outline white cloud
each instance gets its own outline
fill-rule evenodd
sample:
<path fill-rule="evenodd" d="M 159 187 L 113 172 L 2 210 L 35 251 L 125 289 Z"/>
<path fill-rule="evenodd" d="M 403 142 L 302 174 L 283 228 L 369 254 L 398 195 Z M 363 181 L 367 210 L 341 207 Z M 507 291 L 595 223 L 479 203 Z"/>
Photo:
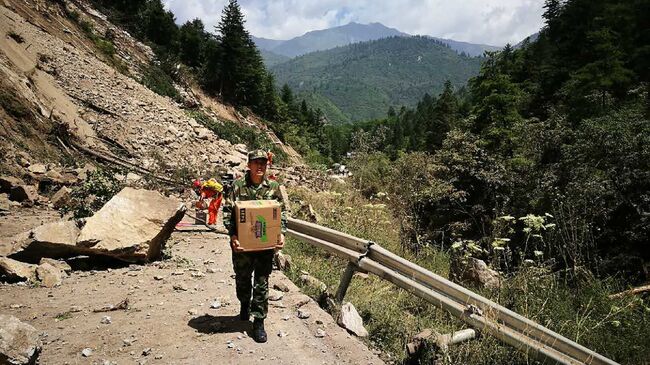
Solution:
<path fill-rule="evenodd" d="M 543 25 L 542 17 L 544 0 L 473 0 L 457 1 L 433 0 L 397 0 L 380 2 L 369 0 L 346 1 L 340 0 L 240 0 L 239 3 L 245 16 L 247 29 L 255 36 L 276 39 L 287 39 L 304 34 L 309 31 L 347 24 L 351 21 L 363 23 L 379 22 L 407 33 L 427 35 L 463 41 L 501 46 L 507 43 L 516 43 L 529 35 L 538 31 Z M 219 22 L 226 0 L 164 0 L 166 7 L 174 12 L 179 24 L 197 17 L 202 19 L 210 31 Z"/>

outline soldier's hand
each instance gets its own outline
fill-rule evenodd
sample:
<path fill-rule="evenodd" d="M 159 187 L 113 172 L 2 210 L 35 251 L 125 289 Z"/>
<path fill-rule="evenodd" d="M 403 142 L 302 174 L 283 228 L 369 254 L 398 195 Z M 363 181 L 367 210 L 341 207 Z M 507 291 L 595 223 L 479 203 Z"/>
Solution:
<path fill-rule="evenodd" d="M 241 246 L 236 235 L 232 235 L 231 238 L 230 242 L 232 250 L 235 252 L 243 252 L 244 250 Z"/>
<path fill-rule="evenodd" d="M 275 251 L 279 251 L 280 250 L 284 247 L 285 241 L 285 235 L 283 234 L 281 234 L 279 244 L 278 244 L 274 247 Z"/>

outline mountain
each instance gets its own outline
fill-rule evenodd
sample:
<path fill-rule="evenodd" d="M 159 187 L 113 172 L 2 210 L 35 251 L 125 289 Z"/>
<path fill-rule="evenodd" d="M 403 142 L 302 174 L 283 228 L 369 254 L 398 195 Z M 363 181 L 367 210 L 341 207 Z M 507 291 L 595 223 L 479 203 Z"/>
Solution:
<path fill-rule="evenodd" d="M 331 122 L 342 123 L 383 117 L 390 106 L 413 105 L 426 93 L 436 95 L 441 91 L 445 81 L 450 80 L 455 87 L 463 86 L 469 78 L 479 73 L 481 58 L 474 58 L 459 54 L 442 42 L 426 37 L 414 36 L 412 37 L 393 37 L 334 48 L 329 50 L 310 53 L 277 65 L 271 68 L 279 85 L 287 83 L 300 97 L 304 97 L 313 103 L 312 106 L 321 108 Z"/>
<path fill-rule="evenodd" d="M 312 31 L 308 32 L 301 36 L 285 41 L 278 41 L 262 38 L 252 37 L 259 48 L 292 58 L 297 56 L 316 51 L 324 50 L 353 43 L 361 42 L 394 36 L 407 36 L 409 35 L 392 28 L 387 27 L 379 23 L 361 24 L 352 22 L 346 25 L 320 30 Z"/>
<path fill-rule="evenodd" d="M 260 53 L 267 68 L 271 67 L 277 64 L 282 63 L 289 60 L 290 58 L 286 56 L 275 53 L 264 49 L 260 49 Z"/>
<path fill-rule="evenodd" d="M 502 47 L 488 45 L 482 44 L 476 44 L 448 39 L 433 37 L 430 38 L 437 40 L 450 46 L 454 50 L 459 53 L 464 53 L 470 56 L 474 57 L 483 55 L 485 51 L 497 51 L 502 49 Z"/>
<path fill-rule="evenodd" d="M 537 32 L 527 37 L 526 38 L 515 45 L 513 47 L 514 49 L 518 49 L 522 47 L 524 44 L 529 43 L 535 42 L 538 38 L 539 36 L 539 32 Z"/>

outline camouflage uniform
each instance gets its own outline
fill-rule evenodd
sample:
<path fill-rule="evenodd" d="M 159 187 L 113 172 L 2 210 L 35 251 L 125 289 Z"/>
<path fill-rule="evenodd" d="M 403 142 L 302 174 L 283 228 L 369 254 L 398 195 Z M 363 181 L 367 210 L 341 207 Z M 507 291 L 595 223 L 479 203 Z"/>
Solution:
<path fill-rule="evenodd" d="M 254 318 L 265 319 L 268 311 L 268 278 L 272 270 L 272 265 L 274 250 L 266 250 L 255 252 L 232 252 L 233 267 L 236 275 L 236 290 L 238 300 L 242 303 L 250 303 L 250 313 Z M 235 201 L 256 200 L 269 200 L 274 199 L 280 202 L 282 207 L 281 225 L 283 234 L 286 230 L 286 224 L 285 207 L 281 195 L 278 182 L 269 180 L 265 177 L 263 181 L 259 186 L 255 186 L 250 179 L 248 171 L 244 177 L 233 182 L 231 190 L 227 196 L 223 210 L 223 220 L 230 236 L 236 235 L 236 224 L 233 212 Z M 251 275 L 253 275 L 253 285 L 251 285 Z M 251 299 L 251 289 L 253 294 Z"/>

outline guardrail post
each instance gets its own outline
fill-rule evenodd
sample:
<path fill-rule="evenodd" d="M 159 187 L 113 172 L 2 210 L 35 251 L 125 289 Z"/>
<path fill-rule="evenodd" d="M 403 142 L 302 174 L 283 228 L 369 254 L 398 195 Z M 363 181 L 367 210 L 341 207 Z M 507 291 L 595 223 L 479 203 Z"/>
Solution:
<path fill-rule="evenodd" d="M 349 285 L 351 281 L 352 277 L 357 269 L 357 265 L 352 262 L 348 262 L 347 266 L 341 277 L 340 283 L 338 287 L 336 292 L 335 297 L 336 302 L 340 304 L 343 300 L 346 293 Z"/>

